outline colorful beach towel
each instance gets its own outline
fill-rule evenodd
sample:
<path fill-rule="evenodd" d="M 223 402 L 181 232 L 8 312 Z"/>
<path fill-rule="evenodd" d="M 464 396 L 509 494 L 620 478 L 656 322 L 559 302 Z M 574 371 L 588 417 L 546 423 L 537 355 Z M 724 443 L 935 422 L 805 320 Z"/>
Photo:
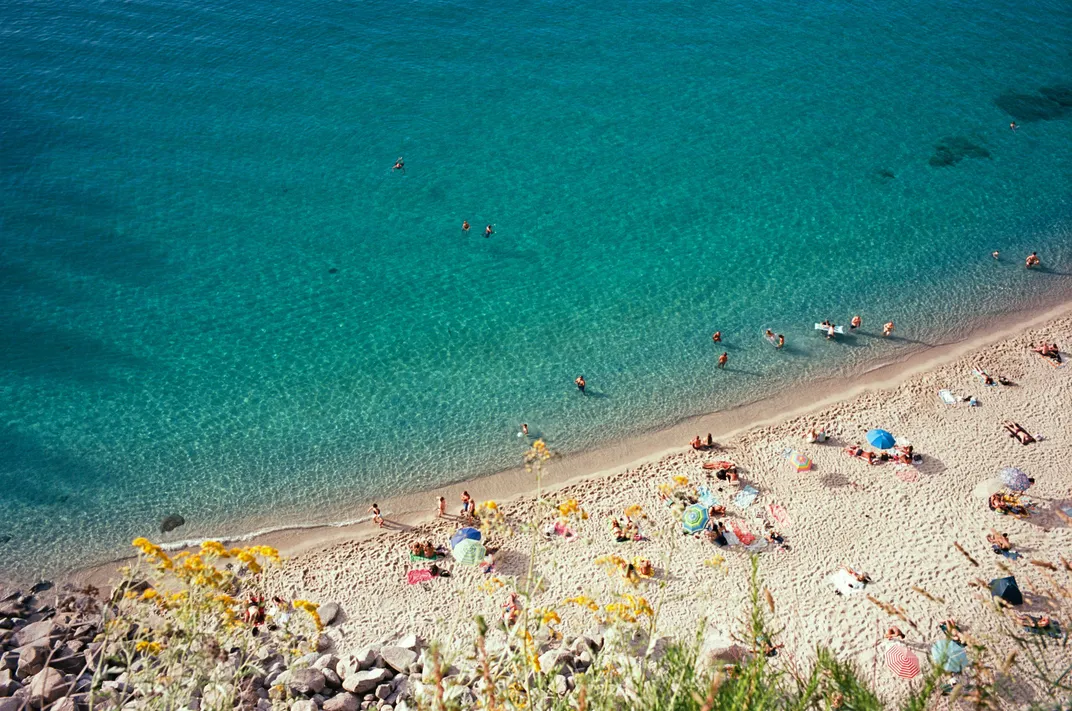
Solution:
<path fill-rule="evenodd" d="M 767 506 L 767 508 L 773 520 L 781 527 L 787 527 L 791 525 L 791 520 L 785 508 L 781 504 L 773 503 Z"/>
<path fill-rule="evenodd" d="M 756 541 L 756 537 L 750 533 L 746 526 L 739 519 L 732 519 L 727 522 L 728 528 L 734 535 L 741 545 L 748 546 Z"/>
<path fill-rule="evenodd" d="M 751 505 L 755 500 L 759 493 L 757 489 L 747 484 L 737 495 L 734 500 L 735 505 L 743 509 Z"/>
<path fill-rule="evenodd" d="M 700 486 L 697 491 L 697 497 L 698 503 L 705 507 L 709 508 L 713 506 L 721 506 L 719 499 L 711 492 L 709 488 L 705 486 Z"/>
<path fill-rule="evenodd" d="M 976 379 L 987 386 L 997 386 L 998 382 L 991 377 L 983 369 L 975 368 L 972 372 Z M 990 382 L 986 382 L 989 378 Z"/>
<path fill-rule="evenodd" d="M 416 569 L 407 572 L 407 580 L 408 584 L 412 585 L 421 583 L 431 581 L 434 577 L 431 571 L 426 569 Z"/>
<path fill-rule="evenodd" d="M 411 552 L 409 554 L 409 558 L 411 562 L 433 562 L 445 558 L 445 554 L 437 553 L 435 557 L 430 558 L 423 556 L 415 554 Z"/>
<path fill-rule="evenodd" d="M 946 389 L 938 390 L 938 395 L 943 402 L 949 405 L 957 405 L 958 400 L 954 394 L 950 390 Z"/>

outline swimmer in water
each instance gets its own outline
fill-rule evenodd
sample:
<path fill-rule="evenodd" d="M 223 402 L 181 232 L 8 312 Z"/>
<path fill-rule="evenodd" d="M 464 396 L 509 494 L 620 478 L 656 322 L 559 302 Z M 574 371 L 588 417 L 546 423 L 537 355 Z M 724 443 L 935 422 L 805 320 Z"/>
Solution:
<path fill-rule="evenodd" d="M 992 256 L 995 260 L 999 260 L 1000 254 L 999 250 L 994 250 L 996 251 L 992 252 Z"/>
<path fill-rule="evenodd" d="M 462 230 L 467 235 L 470 229 L 470 224 L 467 220 L 463 220 Z"/>
<path fill-rule="evenodd" d="M 1038 257 L 1036 252 L 1032 252 L 1026 259 L 1026 268 L 1030 269 L 1031 268 L 1039 266 L 1041 263 Z"/>
<path fill-rule="evenodd" d="M 393 167 L 391 171 L 400 170 L 404 175 L 405 173 L 404 162 L 402 157 L 399 157 Z"/>
<path fill-rule="evenodd" d="M 776 347 L 780 349 L 784 347 L 785 341 L 784 335 L 780 334 L 778 336 L 778 341 Z"/>
<path fill-rule="evenodd" d="M 894 332 L 894 323 L 891 321 L 884 324 L 883 329 L 883 336 L 887 337 Z"/>
<path fill-rule="evenodd" d="M 712 339 L 714 343 L 717 343 L 721 342 L 721 331 L 717 331 L 713 334 Z"/>
<path fill-rule="evenodd" d="M 1010 130 L 1015 131 L 1020 127 L 1014 122 L 1010 122 Z"/>
<path fill-rule="evenodd" d="M 850 329 L 856 329 L 862 325 L 862 319 L 858 314 L 852 317 L 850 324 Z"/>
<path fill-rule="evenodd" d="M 493 233 L 493 229 L 491 224 L 487 225 L 485 230 L 484 237 L 486 238 L 490 237 Z"/>
<path fill-rule="evenodd" d="M 582 394 L 585 394 L 586 382 L 582 374 L 575 379 L 575 383 L 577 387 Z"/>
<path fill-rule="evenodd" d="M 772 342 L 776 339 L 776 335 L 769 329 L 766 329 L 765 334 L 764 334 L 767 339 Z"/>

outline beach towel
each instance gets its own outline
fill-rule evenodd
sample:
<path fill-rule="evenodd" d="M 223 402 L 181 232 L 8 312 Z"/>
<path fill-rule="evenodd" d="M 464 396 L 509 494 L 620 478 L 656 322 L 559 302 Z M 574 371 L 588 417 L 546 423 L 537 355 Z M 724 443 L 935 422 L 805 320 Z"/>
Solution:
<path fill-rule="evenodd" d="M 778 525 L 782 527 L 786 527 L 791 525 L 791 520 L 785 508 L 781 504 L 773 503 L 768 505 L 768 510 L 771 516 Z"/>
<path fill-rule="evenodd" d="M 433 562 L 445 558 L 445 554 L 436 553 L 435 557 L 430 558 L 423 556 L 415 554 L 411 552 L 409 554 L 409 558 L 411 562 Z"/>
<path fill-rule="evenodd" d="M 732 519 L 727 522 L 728 530 L 726 534 L 728 538 L 730 530 L 740 544 L 748 547 L 756 541 L 756 537 L 750 533 L 746 526 L 740 520 Z"/>
<path fill-rule="evenodd" d="M 1051 357 L 1036 353 L 1043 360 L 1052 366 L 1056 368 L 1062 367 L 1064 364 L 1064 362 L 1059 362 L 1055 359 Z"/>
<path fill-rule="evenodd" d="M 978 368 L 972 370 L 973 375 L 982 383 L 987 386 L 994 387 L 998 384 L 995 379 L 991 378 L 989 383 L 987 383 L 987 378 L 990 377 L 986 372 Z"/>
<path fill-rule="evenodd" d="M 840 594 L 847 596 L 862 593 L 866 585 L 860 582 L 845 570 L 840 569 L 826 579 Z"/>
<path fill-rule="evenodd" d="M 743 509 L 751 505 L 755 500 L 759 493 L 757 489 L 747 484 L 737 495 L 734 500 L 735 505 Z"/>
<path fill-rule="evenodd" d="M 407 572 L 407 580 L 408 584 L 413 585 L 425 582 L 431 581 L 434 577 L 431 571 L 426 569 L 416 569 Z"/>
<path fill-rule="evenodd" d="M 705 486 L 700 486 L 697 491 L 697 495 L 698 503 L 705 507 L 709 508 L 713 506 L 720 506 L 720 500 L 711 492 L 709 488 Z"/>
<path fill-rule="evenodd" d="M 912 483 L 919 480 L 919 474 L 917 470 L 908 466 L 902 466 L 894 469 L 894 476 L 900 480 L 907 483 Z"/>
<path fill-rule="evenodd" d="M 958 399 L 950 390 L 946 389 L 938 390 L 938 395 L 943 402 L 949 405 L 954 405 L 958 403 Z"/>

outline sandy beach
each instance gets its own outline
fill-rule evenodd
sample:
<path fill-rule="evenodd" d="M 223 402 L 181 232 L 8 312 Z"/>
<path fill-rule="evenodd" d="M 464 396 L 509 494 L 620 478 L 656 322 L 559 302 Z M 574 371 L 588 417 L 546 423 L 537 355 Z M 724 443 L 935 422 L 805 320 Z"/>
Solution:
<path fill-rule="evenodd" d="M 390 523 L 383 533 L 334 543 L 297 542 L 272 584 L 292 596 L 341 603 L 348 619 L 332 632 L 340 649 L 353 648 L 403 631 L 462 644 L 471 638 L 473 615 L 497 616 L 507 589 L 532 567 L 545 582 L 531 604 L 560 610 L 563 631 L 579 633 L 593 624 L 584 611 L 561 601 L 581 594 L 604 602 L 621 592 L 639 592 L 658 605 L 661 633 L 693 637 L 702 619 L 706 638 L 729 638 L 744 608 L 751 553 L 759 555 L 761 576 L 776 600 L 786 661 L 804 658 L 819 644 L 853 657 L 865 666 L 882 692 L 896 697 L 907 686 L 875 661 L 887 627 L 898 624 L 921 656 L 940 635 L 938 622 L 953 617 L 973 637 L 1002 655 L 1001 617 L 988 607 L 989 595 L 968 584 L 974 579 L 988 581 L 1012 571 L 1028 599 L 1023 611 L 1042 611 L 1055 602 L 1033 594 L 1050 574 L 1067 585 L 1069 574 L 1059 557 L 1072 551 L 1072 531 L 1060 509 L 1072 506 L 1072 476 L 1066 462 L 1072 447 L 1072 418 L 1066 406 L 1072 394 L 1072 366 L 1056 367 L 1028 348 L 1042 340 L 1066 344 L 1072 321 L 1066 316 L 920 372 L 904 369 L 899 385 L 870 389 L 837 403 L 720 439 L 718 451 L 697 452 L 685 446 L 640 465 L 573 483 L 551 482 L 542 504 L 531 493 L 498 503 L 513 534 L 491 533 L 500 550 L 492 574 L 443 562 L 454 576 L 414 585 L 407 584 L 407 571 L 428 566 L 409 561 L 408 544 L 429 539 L 442 546 L 457 527 L 458 498 L 448 498 L 448 519 L 416 523 Z M 660 500 L 659 488 L 677 477 L 688 478 L 687 491 L 703 485 L 727 508 L 726 521 L 757 543 L 726 548 L 681 533 L 680 516 Z M 1037 481 L 1024 496 L 1034 509 L 1025 519 L 991 512 L 979 487 L 1006 466 L 1020 467 Z M 865 442 L 866 430 L 884 427 L 923 456 L 917 465 L 871 464 L 845 455 L 844 446 Z M 606 555 L 651 559 L 657 577 L 635 588 L 593 562 Z M 559 515 L 552 506 L 574 498 L 589 518 L 570 522 L 577 538 L 532 536 L 524 522 L 552 523 Z M 634 504 L 643 508 L 640 528 L 646 540 L 616 544 L 608 522 Z M 844 565 L 866 573 L 872 580 L 860 594 L 838 595 L 828 579 Z M 1007 534 L 1019 556 L 1016 560 L 993 553 L 984 536 L 992 527 Z M 740 483 L 718 481 L 703 462 L 729 459 L 740 469 Z M 1001 426 L 1014 420 L 1040 440 L 1025 447 L 1011 438 Z M 786 457 L 791 452 L 802 452 L 814 462 L 810 471 L 797 472 Z M 802 434 L 818 424 L 832 437 L 824 444 L 807 444 Z M 768 523 L 784 536 L 789 550 L 762 542 Z M 1015 384 L 987 386 L 972 372 L 976 367 Z M 868 597 L 900 607 L 911 623 L 894 619 Z M 936 394 L 941 388 L 979 402 L 947 404 Z M 490 498 L 478 480 L 466 486 L 479 502 Z M 758 492 L 751 503 L 739 495 L 746 485 Z M 958 542 L 978 565 L 954 548 Z M 1056 565 L 1056 573 L 1031 561 Z"/>

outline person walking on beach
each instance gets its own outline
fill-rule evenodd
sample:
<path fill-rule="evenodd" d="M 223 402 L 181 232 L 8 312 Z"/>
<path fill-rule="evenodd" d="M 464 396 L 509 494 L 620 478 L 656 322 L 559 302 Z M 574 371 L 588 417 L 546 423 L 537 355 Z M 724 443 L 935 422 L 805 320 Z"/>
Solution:
<path fill-rule="evenodd" d="M 582 394 L 586 394 L 586 382 L 582 374 L 575 379 L 575 383 L 578 389 Z"/>
<path fill-rule="evenodd" d="M 444 496 L 439 496 L 437 502 L 437 517 L 441 518 L 445 517 L 446 513 L 446 501 Z"/>
<path fill-rule="evenodd" d="M 393 167 L 391 172 L 398 170 L 405 174 L 404 162 L 402 157 L 399 157 Z"/>
<path fill-rule="evenodd" d="M 373 513 L 373 520 L 380 528 L 384 527 L 385 523 L 377 503 L 373 503 L 366 512 Z"/>
<path fill-rule="evenodd" d="M 894 323 L 891 321 L 884 324 L 883 329 L 883 336 L 886 337 L 890 336 L 894 330 Z"/>
<path fill-rule="evenodd" d="M 485 239 L 486 238 L 490 237 L 494 232 L 492 227 L 489 223 L 486 227 L 484 235 Z"/>
<path fill-rule="evenodd" d="M 462 227 L 463 233 L 467 235 L 470 229 L 470 224 L 467 220 L 463 220 L 463 224 Z"/>
<path fill-rule="evenodd" d="M 728 352 L 723 352 L 718 359 L 718 363 L 717 367 L 720 369 L 724 369 L 728 360 Z"/>
<path fill-rule="evenodd" d="M 858 315 L 854 315 L 850 322 L 850 329 L 854 329 L 859 328 L 862 324 L 862 318 Z"/>
<path fill-rule="evenodd" d="M 1041 263 L 1036 252 L 1032 252 L 1026 259 L 1026 268 L 1030 269 L 1039 266 Z"/>
<path fill-rule="evenodd" d="M 712 339 L 714 343 L 720 343 L 721 341 L 721 331 L 717 331 L 713 334 Z"/>

